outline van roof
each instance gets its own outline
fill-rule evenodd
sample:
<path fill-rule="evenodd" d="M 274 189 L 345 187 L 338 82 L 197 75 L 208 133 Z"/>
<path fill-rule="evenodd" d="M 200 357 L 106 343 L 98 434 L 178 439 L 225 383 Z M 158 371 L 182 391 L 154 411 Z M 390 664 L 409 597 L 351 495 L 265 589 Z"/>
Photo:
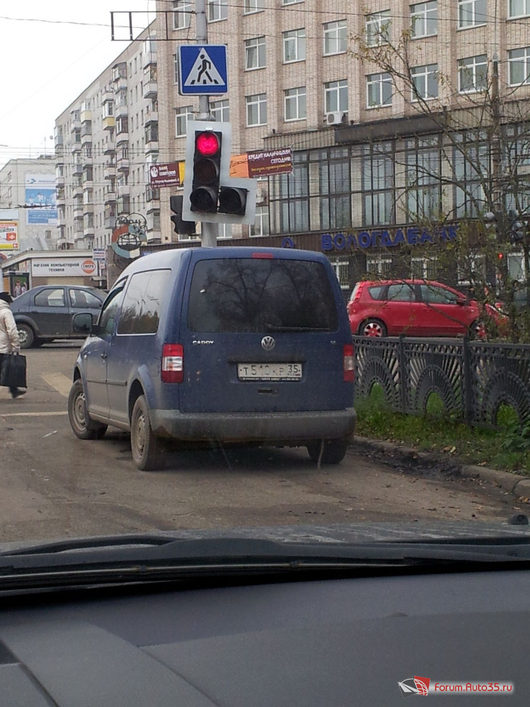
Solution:
<path fill-rule="evenodd" d="M 122 276 L 150 268 L 164 267 L 166 268 L 175 266 L 178 262 L 189 257 L 195 261 L 214 258 L 235 258 L 268 257 L 286 259 L 309 260 L 329 263 L 328 259 L 322 254 L 314 251 L 294 249 L 263 247 L 241 246 L 222 246 L 213 248 L 205 247 L 179 248 L 169 249 L 148 254 L 139 258 L 132 263 L 123 271 Z"/>

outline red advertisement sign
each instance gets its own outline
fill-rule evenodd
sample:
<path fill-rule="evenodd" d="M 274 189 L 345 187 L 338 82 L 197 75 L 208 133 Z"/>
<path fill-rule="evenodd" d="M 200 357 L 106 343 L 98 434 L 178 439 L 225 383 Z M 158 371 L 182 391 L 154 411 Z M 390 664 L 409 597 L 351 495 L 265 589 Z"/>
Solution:
<path fill-rule="evenodd" d="M 150 186 L 154 188 L 177 186 L 181 185 L 178 162 L 171 162 L 173 163 L 161 164 L 152 164 L 150 167 Z"/>

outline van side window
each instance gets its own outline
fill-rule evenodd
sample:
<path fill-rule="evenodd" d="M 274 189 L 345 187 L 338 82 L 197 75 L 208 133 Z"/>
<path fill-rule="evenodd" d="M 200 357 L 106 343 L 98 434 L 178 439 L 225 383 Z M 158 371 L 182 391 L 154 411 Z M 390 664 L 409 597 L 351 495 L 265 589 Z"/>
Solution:
<path fill-rule="evenodd" d="M 99 317 L 98 324 L 103 334 L 108 335 L 112 335 L 114 332 L 116 320 L 122 298 L 126 280 L 122 280 L 116 284 L 107 297 L 104 304 Z"/>
<path fill-rule="evenodd" d="M 163 295 L 167 290 L 170 276 L 170 270 L 153 270 L 134 274 L 130 279 L 123 301 L 122 310 L 119 320 L 117 334 L 153 334 L 157 332 L 160 314 L 160 308 Z"/>

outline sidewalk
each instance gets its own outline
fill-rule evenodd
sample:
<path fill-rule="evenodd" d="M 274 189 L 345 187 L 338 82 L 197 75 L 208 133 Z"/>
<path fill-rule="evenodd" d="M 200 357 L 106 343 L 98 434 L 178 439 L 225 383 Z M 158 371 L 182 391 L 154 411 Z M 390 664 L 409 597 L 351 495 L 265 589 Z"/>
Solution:
<path fill-rule="evenodd" d="M 423 452 L 413 448 L 395 443 L 376 440 L 355 435 L 353 446 L 357 445 L 390 455 L 394 458 L 410 464 L 416 464 L 420 462 L 439 466 L 442 465 L 463 477 L 474 478 L 500 488 L 510 493 L 523 502 L 530 503 L 530 478 L 519 474 L 497 470 L 483 466 L 464 464 L 456 458 L 448 457 L 439 453 Z"/>

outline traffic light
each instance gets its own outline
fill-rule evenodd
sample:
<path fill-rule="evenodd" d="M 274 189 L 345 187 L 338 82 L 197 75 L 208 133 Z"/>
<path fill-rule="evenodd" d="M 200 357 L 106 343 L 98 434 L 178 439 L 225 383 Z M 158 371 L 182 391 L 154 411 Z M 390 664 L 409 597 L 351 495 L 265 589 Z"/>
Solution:
<path fill-rule="evenodd" d="M 219 199 L 219 181 L 221 176 L 222 132 L 209 130 L 195 130 L 194 141 L 195 145 L 193 157 L 193 170 L 191 190 L 189 197 L 191 210 L 197 212 L 216 213 Z"/>
<path fill-rule="evenodd" d="M 255 217 L 256 189 L 256 180 L 247 178 L 235 178 L 230 176 L 231 132 L 231 124 L 217 121 L 188 121 L 182 217 L 187 220 L 217 223 L 254 223 Z"/>
<path fill-rule="evenodd" d="M 174 232 L 180 235 L 193 235 L 195 232 L 195 227 L 196 225 L 194 221 L 184 221 L 182 217 L 183 199 L 182 195 L 176 195 L 174 196 L 170 196 L 170 207 L 173 214 L 170 218 L 174 225 Z"/>
<path fill-rule="evenodd" d="M 525 239 L 526 231 L 526 223 L 519 217 L 515 217 L 511 224 L 510 231 L 510 239 L 512 243 L 517 243 L 522 241 Z"/>

